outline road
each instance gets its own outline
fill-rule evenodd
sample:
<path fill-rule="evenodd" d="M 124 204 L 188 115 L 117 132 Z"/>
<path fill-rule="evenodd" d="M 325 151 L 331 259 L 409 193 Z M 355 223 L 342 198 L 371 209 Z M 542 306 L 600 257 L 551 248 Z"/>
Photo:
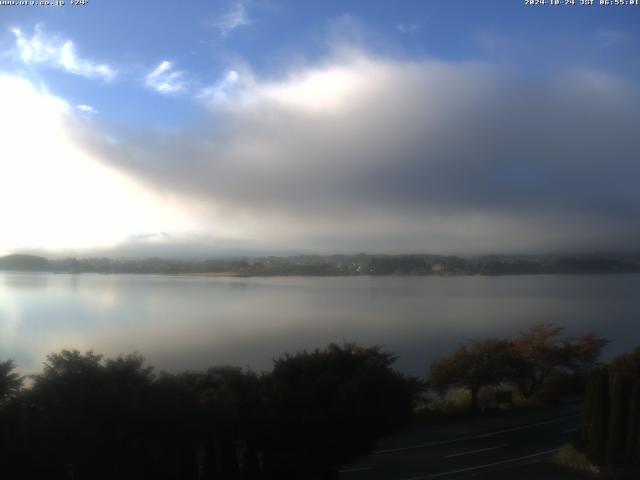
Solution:
<path fill-rule="evenodd" d="M 563 480 L 584 478 L 561 470 L 548 462 L 558 448 L 565 444 L 575 430 L 578 419 L 577 408 L 565 408 L 542 415 L 514 415 L 493 423 L 486 423 L 473 431 L 462 433 L 453 429 L 448 430 L 423 428 L 398 435 L 369 457 L 343 468 L 340 472 L 340 480 L 427 480 L 431 479 L 448 480 L 467 478 L 491 480 L 506 479 L 528 479 Z"/>

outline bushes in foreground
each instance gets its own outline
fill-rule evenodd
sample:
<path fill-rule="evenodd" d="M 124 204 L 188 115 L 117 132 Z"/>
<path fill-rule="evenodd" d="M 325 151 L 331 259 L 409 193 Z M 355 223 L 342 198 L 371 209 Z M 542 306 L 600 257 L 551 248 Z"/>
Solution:
<path fill-rule="evenodd" d="M 34 376 L 31 388 L 17 392 L 16 382 L 19 377 L 8 367 L 0 373 L 0 472 L 3 478 L 97 479 L 107 478 L 202 479 L 255 479 L 332 478 L 338 466 L 370 451 L 377 440 L 403 426 L 411 415 L 414 399 L 421 387 L 417 380 L 403 376 L 392 368 L 394 357 L 378 348 L 364 348 L 349 344 L 342 346 L 330 345 L 327 349 L 288 355 L 275 361 L 273 372 L 258 375 L 232 368 L 212 368 L 205 372 L 187 372 L 180 374 L 156 373 L 137 355 L 108 359 L 90 352 L 65 351 L 48 356 L 43 372 Z M 3 377 L 12 380 L 11 389 L 3 388 Z"/>

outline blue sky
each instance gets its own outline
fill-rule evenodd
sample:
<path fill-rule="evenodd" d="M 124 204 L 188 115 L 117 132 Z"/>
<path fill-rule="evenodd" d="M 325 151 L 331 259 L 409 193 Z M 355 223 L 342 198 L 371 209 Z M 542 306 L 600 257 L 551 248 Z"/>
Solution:
<path fill-rule="evenodd" d="M 73 41 L 79 55 L 112 65 L 118 72 L 118 79 L 106 85 L 50 68 L 35 67 L 29 74 L 45 82 L 53 92 L 73 102 L 93 105 L 106 116 L 126 122 L 152 122 L 168 126 L 182 120 L 196 108 L 181 95 L 159 96 L 144 86 L 144 76 L 164 60 L 170 61 L 176 70 L 182 71 L 191 93 L 217 81 L 238 63 L 246 63 L 260 76 L 277 76 L 287 71 L 290 63 L 303 59 L 309 63 L 326 55 L 332 40 L 351 41 L 367 49 L 403 58 L 434 58 L 453 61 L 493 61 L 527 70 L 533 75 L 566 68 L 567 64 L 604 67 L 631 77 L 640 74 L 639 45 L 640 7 L 525 7 L 519 0 L 465 1 L 334 1 L 320 2 L 252 1 L 240 2 L 218 1 L 162 2 L 143 0 L 135 2 L 92 0 L 85 6 L 43 7 L 4 7 L 2 13 L 2 46 L 6 52 L 16 40 L 9 28 L 17 27 L 30 37 L 38 24 L 45 38 L 58 38 Z M 4 70 L 20 71 L 25 67 L 6 58 L 1 62 Z"/>
<path fill-rule="evenodd" d="M 131 238 L 175 237 L 177 244 L 215 244 L 218 252 L 239 245 L 268 250 L 277 245 L 297 251 L 423 251 L 442 250 L 463 251 L 628 248 L 637 236 L 634 186 L 625 182 L 638 171 L 633 160 L 639 148 L 631 133 L 613 128 L 617 118 L 628 130 L 637 119 L 640 6 L 525 6 L 520 0 L 466 1 L 365 1 L 290 2 L 273 0 L 164 2 L 89 0 L 86 6 L 0 6 L 0 74 L 34 104 L 33 111 L 19 114 L 43 119 L 40 108 L 77 130 L 64 145 L 47 147 L 67 179 L 79 168 L 66 163 L 68 148 L 86 155 L 87 178 L 103 179 L 100 209 L 114 218 L 112 231 L 74 243 L 75 233 L 49 241 L 48 236 L 30 227 L 0 250 L 89 247 L 126 244 Z M 4 177 L 23 182 L 27 163 L 36 171 L 44 160 L 26 150 L 17 155 L 4 151 Z M 105 198 L 124 188 L 131 200 L 151 197 L 137 213 L 112 211 Z M 385 151 L 384 159 L 367 150 L 368 138 L 378 132 L 395 132 L 376 152 Z M 45 191 L 18 202 L 29 212 L 43 212 L 32 205 Z M 530 137 L 503 128 L 529 122 Z M 293 131 L 306 142 L 298 144 L 286 138 Z M 55 111 L 48 100 L 55 99 L 67 107 Z M 450 136 L 460 136 L 460 142 L 437 144 Z M 71 215 L 61 224 L 78 225 L 78 218 Z M 473 181 L 459 175 L 460 171 L 473 172 Z M 621 184 L 614 188 L 600 183 L 604 179 Z M 14 228 L 20 230 L 23 220 L 16 216 Z M 424 129 L 414 128 L 416 118 L 423 122 Z"/>

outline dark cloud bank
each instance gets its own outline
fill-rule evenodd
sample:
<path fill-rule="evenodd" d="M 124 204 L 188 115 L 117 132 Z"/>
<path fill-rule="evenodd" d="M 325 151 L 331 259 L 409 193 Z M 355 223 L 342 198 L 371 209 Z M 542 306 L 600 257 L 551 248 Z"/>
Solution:
<path fill-rule="evenodd" d="M 94 136 L 84 140 L 103 159 L 157 189 L 179 195 L 211 225 L 230 225 L 244 233 L 243 242 L 265 249 L 279 247 L 322 252 L 335 251 L 472 253 L 613 250 L 637 250 L 640 236 L 640 112 L 640 93 L 637 85 L 599 71 L 573 70 L 535 78 L 487 64 L 447 64 L 433 61 L 403 62 L 354 53 L 313 68 L 303 68 L 278 81 L 258 81 L 248 73 L 208 91 L 200 100 L 208 108 L 204 123 L 171 135 L 152 131 L 119 131 L 116 141 L 107 142 Z"/>

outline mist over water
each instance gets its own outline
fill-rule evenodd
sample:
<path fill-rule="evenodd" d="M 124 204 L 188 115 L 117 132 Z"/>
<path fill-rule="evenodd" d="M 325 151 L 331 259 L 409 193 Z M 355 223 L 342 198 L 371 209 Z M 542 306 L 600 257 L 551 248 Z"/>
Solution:
<path fill-rule="evenodd" d="M 311 277 L 215 278 L 182 276 L 0 273 L 0 359 L 14 358 L 23 374 L 39 371 L 46 354 L 64 349 L 92 350 L 110 356 L 140 351 L 149 364 L 163 370 L 203 369 L 213 365 L 238 365 L 258 371 L 271 369 L 272 359 L 287 352 L 324 347 L 328 342 L 354 341 L 365 345 L 380 344 L 398 355 L 397 367 L 408 373 L 423 376 L 429 363 L 462 341 L 484 336 L 511 336 L 535 323 L 554 322 L 566 326 L 569 335 L 595 331 L 612 341 L 604 353 L 608 357 L 632 349 L 638 342 L 637 336 L 628 333 L 640 319 L 640 275 L 560 276 L 553 275 L 489 277 L 481 276 L 440 277 Z"/>

